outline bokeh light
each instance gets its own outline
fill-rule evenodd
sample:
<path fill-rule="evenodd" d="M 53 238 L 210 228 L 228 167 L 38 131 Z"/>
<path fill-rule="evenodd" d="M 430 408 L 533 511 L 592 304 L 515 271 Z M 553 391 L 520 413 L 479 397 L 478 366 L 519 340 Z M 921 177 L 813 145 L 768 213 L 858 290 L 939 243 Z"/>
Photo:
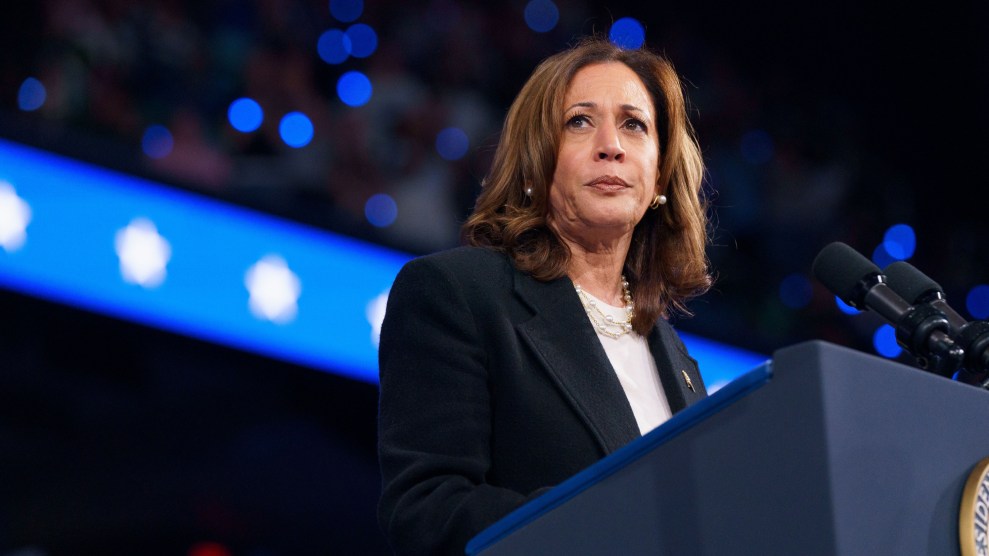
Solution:
<path fill-rule="evenodd" d="M 437 134 L 436 143 L 436 147 L 437 151 L 442 158 L 452 161 L 460 159 L 467 153 L 469 146 L 469 139 L 464 131 L 455 127 L 449 127 L 442 130 Z"/>
<path fill-rule="evenodd" d="M 368 221 L 373 225 L 377 227 L 386 227 L 392 224 L 397 217 L 397 205 L 393 198 L 386 194 L 376 194 L 369 198 L 365 205 L 365 215 Z"/>
<path fill-rule="evenodd" d="M 916 236 L 912 227 L 906 224 L 898 224 L 890 227 L 884 234 L 883 245 L 885 251 L 895 260 L 906 260 L 913 256 L 916 246 Z M 880 265 L 884 268 L 886 265 Z"/>
<path fill-rule="evenodd" d="M 308 116 L 300 112 L 290 112 L 283 117 L 280 123 L 279 128 L 280 135 L 283 141 L 289 146 L 295 148 L 300 148 L 309 144 L 314 136 L 314 128 L 312 123 Z"/>
<path fill-rule="evenodd" d="M 248 133 L 257 130 L 263 122 L 263 111 L 260 105 L 252 99 L 245 97 L 236 100 L 231 103 L 228 109 L 228 119 L 232 127 L 241 132 Z"/>
<path fill-rule="evenodd" d="M 350 54 L 356 58 L 365 58 L 371 55 L 376 50 L 378 42 L 378 38 L 376 33 L 372 27 L 362 23 L 358 23 L 349 27 L 345 33 L 345 38 L 350 46 Z"/>
<path fill-rule="evenodd" d="M 800 273 L 793 273 L 784 278 L 781 283 L 779 289 L 780 298 L 784 305 L 793 309 L 799 309 L 808 305 L 811 299 L 813 290 L 812 284 L 808 277 Z"/>
<path fill-rule="evenodd" d="M 188 552 L 188 556 L 231 556 L 230 550 L 225 546 L 219 543 L 210 541 L 202 541 L 191 546 Z"/>
<path fill-rule="evenodd" d="M 45 87 L 37 78 L 29 77 L 22 82 L 18 92 L 18 107 L 23 111 L 33 111 L 39 109 L 44 103 L 47 97 L 47 92 Z"/>
<path fill-rule="evenodd" d="M 142 150 L 148 156 L 154 159 L 160 159 L 165 157 L 171 153 L 174 146 L 174 142 L 172 134 L 166 127 L 157 124 L 148 127 L 145 131 L 142 138 Z"/>
<path fill-rule="evenodd" d="M 861 312 L 860 310 L 846 303 L 839 297 L 835 296 L 836 305 L 841 312 L 846 314 L 853 315 L 857 314 Z"/>
<path fill-rule="evenodd" d="M 893 262 L 898 260 L 886 250 L 886 243 L 880 243 L 873 251 L 871 259 L 880 269 L 884 268 Z"/>
<path fill-rule="evenodd" d="M 975 319 L 982 320 L 989 318 L 989 285 L 981 284 L 972 288 L 966 296 L 966 307 L 971 316 Z"/>
<path fill-rule="evenodd" d="M 622 48 L 629 49 L 637 49 L 641 47 L 645 40 L 645 32 L 644 28 L 640 22 L 634 18 L 630 17 L 624 17 L 614 22 L 609 32 L 609 40 L 614 44 Z"/>
<path fill-rule="evenodd" d="M 338 29 L 331 29 L 322 33 L 317 42 L 317 52 L 320 58 L 327 63 L 336 65 L 345 61 L 349 56 L 352 49 L 351 39 L 342 31 Z"/>
<path fill-rule="evenodd" d="M 337 93 L 341 101 L 350 106 L 356 107 L 366 104 L 370 99 L 372 95 L 372 85 L 368 77 L 358 71 L 348 71 L 341 76 L 337 83 Z"/>
<path fill-rule="evenodd" d="M 524 19 L 529 28 L 537 32 L 544 33 L 550 31 L 557 25 L 559 18 L 559 11 L 555 3 L 550 0 L 530 0 L 527 4 L 524 10 Z"/>
<path fill-rule="evenodd" d="M 888 358 L 896 358 L 902 353 L 902 349 L 896 341 L 895 330 L 893 327 L 887 324 L 883 324 L 877 329 L 873 335 L 873 346 L 877 353 Z"/>
<path fill-rule="evenodd" d="M 770 161 L 774 155 L 774 144 L 769 134 L 762 130 L 753 130 L 744 134 L 741 141 L 741 153 L 743 158 L 749 163 L 753 165 L 761 165 Z"/>
<path fill-rule="evenodd" d="M 330 0 L 329 5 L 330 13 L 338 20 L 342 22 L 352 22 L 359 18 L 362 14 L 364 5 L 363 0 Z"/>

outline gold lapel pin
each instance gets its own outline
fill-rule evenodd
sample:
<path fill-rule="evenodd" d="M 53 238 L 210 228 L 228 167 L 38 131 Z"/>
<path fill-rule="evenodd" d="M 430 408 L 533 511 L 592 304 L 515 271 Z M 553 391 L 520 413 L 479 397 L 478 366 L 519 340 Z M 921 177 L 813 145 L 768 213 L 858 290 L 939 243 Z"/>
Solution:
<path fill-rule="evenodd" d="M 695 392 L 694 387 L 690 378 L 686 372 L 682 368 L 681 373 L 682 375 L 687 387 L 693 392 L 694 390 Z"/>

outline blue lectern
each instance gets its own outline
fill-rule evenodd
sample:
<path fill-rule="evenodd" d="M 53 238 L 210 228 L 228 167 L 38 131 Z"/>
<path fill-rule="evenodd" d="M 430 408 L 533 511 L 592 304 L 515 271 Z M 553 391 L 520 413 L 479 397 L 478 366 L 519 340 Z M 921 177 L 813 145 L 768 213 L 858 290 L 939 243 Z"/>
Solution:
<path fill-rule="evenodd" d="M 832 555 L 957 555 L 959 505 L 966 479 L 974 465 L 989 454 L 989 392 L 917 369 L 822 341 L 813 341 L 778 350 L 770 361 L 744 375 L 646 435 L 604 459 L 489 527 L 469 542 L 466 552 L 472 556 L 529 555 L 764 555 L 771 554 Z"/>

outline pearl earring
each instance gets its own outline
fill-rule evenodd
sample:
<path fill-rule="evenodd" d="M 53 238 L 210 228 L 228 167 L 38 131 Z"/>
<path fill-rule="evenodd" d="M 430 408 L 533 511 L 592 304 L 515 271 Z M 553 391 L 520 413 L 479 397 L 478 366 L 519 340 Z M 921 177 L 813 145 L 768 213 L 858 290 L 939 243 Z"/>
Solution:
<path fill-rule="evenodd" d="M 660 205 L 665 205 L 668 200 L 666 196 L 662 194 L 657 194 L 650 205 L 650 208 L 654 209 L 658 209 Z"/>

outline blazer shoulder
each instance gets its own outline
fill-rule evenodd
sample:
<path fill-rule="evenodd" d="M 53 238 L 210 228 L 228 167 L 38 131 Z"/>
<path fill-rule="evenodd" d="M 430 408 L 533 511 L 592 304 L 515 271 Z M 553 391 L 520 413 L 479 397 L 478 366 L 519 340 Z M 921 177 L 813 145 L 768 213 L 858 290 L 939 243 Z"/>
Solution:
<path fill-rule="evenodd" d="M 460 277 L 468 282 L 473 281 L 471 277 L 492 277 L 499 274 L 510 273 L 514 268 L 507 254 L 490 248 L 467 246 L 461 246 L 420 256 L 405 263 L 400 274 L 418 274 L 434 272 L 449 273 Z"/>

